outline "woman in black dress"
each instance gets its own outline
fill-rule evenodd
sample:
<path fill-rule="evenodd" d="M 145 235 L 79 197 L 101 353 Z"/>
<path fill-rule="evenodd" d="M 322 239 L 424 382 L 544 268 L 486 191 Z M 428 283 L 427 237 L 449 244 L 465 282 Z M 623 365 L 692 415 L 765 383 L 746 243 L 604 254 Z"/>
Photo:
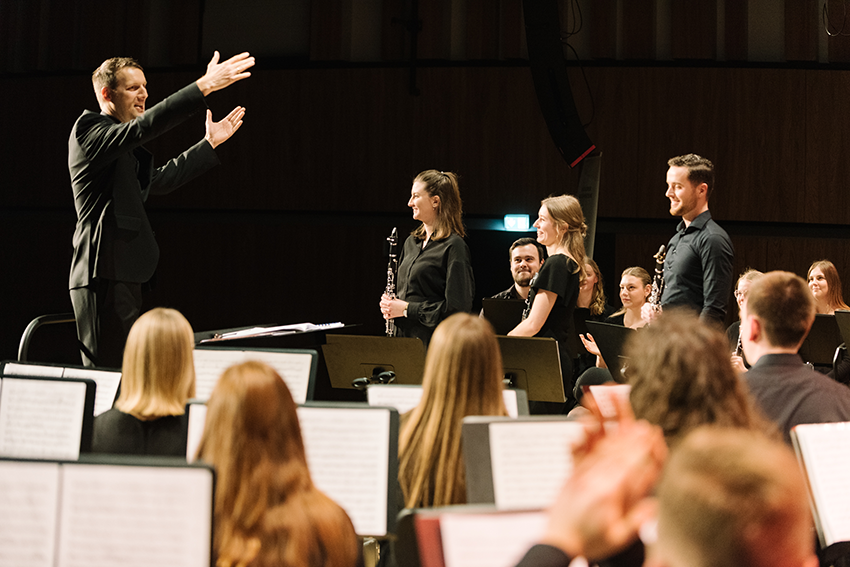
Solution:
<path fill-rule="evenodd" d="M 396 299 L 383 294 L 380 304 L 381 311 L 385 319 L 394 319 L 395 336 L 420 338 L 427 347 L 436 325 L 455 312 L 471 312 L 474 292 L 474 282 L 468 247 L 463 239 L 465 232 L 462 222 L 462 207 L 457 176 L 453 173 L 427 169 L 415 177 L 408 205 L 413 211 L 413 218 L 422 223 L 406 240 L 399 257 Z"/>
<path fill-rule="evenodd" d="M 587 229 L 581 207 L 577 199 L 569 194 L 543 199 L 535 226 L 537 230 L 537 241 L 547 247 L 548 257 L 538 273 L 531 281 L 527 308 L 523 321 L 508 334 L 512 336 L 554 337 L 558 342 L 564 388 L 567 398 L 566 404 L 560 408 L 537 406 L 536 412 L 568 412 L 574 404 L 573 392 L 573 361 L 578 353 L 578 338 L 574 327 L 573 312 L 575 308 L 581 282 L 584 278 L 583 267 L 586 262 L 584 239 Z"/>

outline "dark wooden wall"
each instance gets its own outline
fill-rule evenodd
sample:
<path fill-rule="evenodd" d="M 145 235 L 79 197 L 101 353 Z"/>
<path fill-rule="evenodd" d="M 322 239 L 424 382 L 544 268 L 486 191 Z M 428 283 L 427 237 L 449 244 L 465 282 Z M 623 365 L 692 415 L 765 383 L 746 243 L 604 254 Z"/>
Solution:
<path fill-rule="evenodd" d="M 146 297 L 146 308 L 164 304 L 182 310 L 198 330 L 250 324 L 340 320 L 364 324 L 361 332 L 382 333 L 377 303 L 386 278 L 382 244 L 393 225 L 404 234 L 414 226 L 405 207 L 413 174 L 430 167 L 460 172 L 479 298 L 509 285 L 504 252 L 515 235 L 480 229 L 481 221 L 511 212 L 535 213 L 541 197 L 575 190 L 579 172 L 568 168 L 550 140 L 525 62 L 520 1 L 466 2 L 465 31 L 454 35 L 436 23 L 451 17 L 451 1 L 422 3 L 421 63 L 416 75 L 419 96 L 409 93 L 409 37 L 391 17 L 403 17 L 404 2 L 377 2 L 382 31 L 378 51 L 384 63 L 356 64 L 342 55 L 363 52 L 352 39 L 351 1 L 308 1 L 309 43 L 300 57 L 261 58 L 253 78 L 208 98 L 217 117 L 239 103 L 248 109 L 244 128 L 219 150 L 223 165 L 172 195 L 150 199 L 150 214 L 162 251 L 155 290 Z M 669 42 L 677 61 L 652 61 L 660 43 L 654 11 L 646 26 L 612 28 L 605 16 L 647 18 L 602 0 L 584 6 L 584 29 L 600 32 L 588 44 L 593 61 L 569 68 L 573 93 L 589 134 L 602 153 L 597 257 L 612 292 L 621 269 L 630 265 L 652 266 L 651 256 L 670 235 L 677 221 L 668 216 L 664 179 L 668 157 L 693 151 L 713 159 L 719 176 L 711 207 L 715 218 L 729 231 L 736 247 L 736 268 L 787 269 L 803 275 L 811 261 L 825 257 L 835 261 L 848 281 L 850 206 L 847 193 L 850 116 L 843 101 L 850 90 L 850 72 L 841 67 L 842 38 L 829 38 L 828 64 L 821 62 L 813 2 L 785 3 L 785 64 L 723 64 L 688 42 Z M 0 230 L 3 277 L 0 286 L 0 358 L 12 358 L 25 323 L 38 314 L 71 310 L 66 288 L 74 217 L 66 164 L 67 134 L 82 109 L 96 107 L 87 73 L 106 56 L 139 49 L 156 63 L 146 69 L 153 102 L 160 99 L 203 73 L 204 14 L 150 0 L 141 4 L 151 14 L 141 23 L 115 6 L 107 17 L 126 30 L 137 24 L 166 43 L 118 33 L 102 39 L 85 17 L 84 3 L 61 4 L 42 0 L 38 10 L 62 10 L 68 27 L 26 10 L 27 2 L 0 2 L 0 104 L 5 118 L 0 139 Z M 150 145 L 159 157 L 173 155 L 203 136 L 203 120 L 199 116 Z M 724 58 L 746 60 L 747 44 L 729 30 L 746 30 L 747 12 L 725 3 Z M 709 22 L 719 3 L 699 0 L 699 11 Z M 155 22 L 185 21 L 179 36 Z M 669 21 L 688 24 L 676 0 Z M 710 25 L 690 30 L 717 38 Z M 207 17 L 218 3 L 207 1 Z"/>

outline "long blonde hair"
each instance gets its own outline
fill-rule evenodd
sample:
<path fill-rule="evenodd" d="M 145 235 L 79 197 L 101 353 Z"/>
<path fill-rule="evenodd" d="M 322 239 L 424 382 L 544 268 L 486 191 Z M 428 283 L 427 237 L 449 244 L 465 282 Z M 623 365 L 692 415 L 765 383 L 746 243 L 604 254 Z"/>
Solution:
<path fill-rule="evenodd" d="M 418 406 L 411 411 L 399 435 L 399 479 L 407 508 L 461 504 L 466 502 L 465 473 L 461 450 L 461 431 L 463 418 L 472 415 L 507 415 L 502 394 L 503 369 L 501 355 L 492 326 L 485 319 L 459 312 L 444 320 L 436 329 L 427 353 L 423 382 L 423 396 Z"/>
<path fill-rule="evenodd" d="M 273 369 L 260 362 L 250 361 L 226 369 L 209 400 L 205 428 L 198 452 L 199 457 L 216 468 L 215 521 L 214 543 L 219 566 L 292 567 L 304 565 L 328 567 L 353 567 L 358 558 L 358 543 L 352 524 L 343 510 L 314 486 L 309 472 L 295 404 L 285 383 Z"/>
<path fill-rule="evenodd" d="M 155 308 L 143 314 L 134 324 L 129 333 L 124 351 L 120 395 L 114 407 L 140 419 L 150 419 L 170 415 L 180 415 L 184 414 L 186 401 L 195 395 L 195 373 L 193 357 L 194 339 L 192 327 L 182 314 L 173 309 Z"/>
<path fill-rule="evenodd" d="M 587 261 L 584 242 L 587 232 L 587 225 L 579 201 L 571 195 L 562 195 L 545 198 L 541 203 L 547 210 L 554 223 L 561 228 L 566 227 L 566 231 L 559 242 L 559 246 L 567 250 L 569 255 L 578 265 L 576 272 L 580 272 L 584 278 L 584 265 Z"/>

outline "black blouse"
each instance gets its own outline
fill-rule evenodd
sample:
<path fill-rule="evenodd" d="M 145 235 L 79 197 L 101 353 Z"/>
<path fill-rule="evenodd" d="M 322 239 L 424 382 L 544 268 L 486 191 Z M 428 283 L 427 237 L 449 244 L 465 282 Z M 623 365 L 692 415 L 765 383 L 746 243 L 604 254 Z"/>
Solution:
<path fill-rule="evenodd" d="M 92 453 L 171 456 L 186 456 L 188 421 L 187 415 L 167 416 L 145 421 L 113 408 L 95 417 L 93 427 Z"/>
<path fill-rule="evenodd" d="M 411 235 L 406 240 L 400 255 L 397 282 L 397 297 L 409 303 L 407 318 L 401 317 L 395 319 L 396 336 L 420 338 L 427 345 L 436 326 L 451 314 L 471 311 L 474 294 L 474 282 L 468 246 L 460 236 L 453 234 L 439 241 L 431 240 L 423 250 L 421 240 Z"/>

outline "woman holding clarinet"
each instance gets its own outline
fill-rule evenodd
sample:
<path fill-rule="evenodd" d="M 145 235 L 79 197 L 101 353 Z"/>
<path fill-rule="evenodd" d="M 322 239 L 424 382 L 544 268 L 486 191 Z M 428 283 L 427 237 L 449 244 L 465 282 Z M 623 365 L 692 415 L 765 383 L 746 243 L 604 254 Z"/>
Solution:
<path fill-rule="evenodd" d="M 434 170 L 426 170 L 417 175 L 413 182 L 408 206 L 413 210 L 413 218 L 422 224 L 406 239 L 399 257 L 396 298 L 385 292 L 381 299 L 380 308 L 385 319 L 393 319 L 395 336 L 420 338 L 427 347 L 434 330 L 439 323 L 455 312 L 471 312 L 474 293 L 474 281 L 468 247 L 463 239 L 465 232 L 462 222 L 462 207 L 457 176 L 453 173 Z"/>

